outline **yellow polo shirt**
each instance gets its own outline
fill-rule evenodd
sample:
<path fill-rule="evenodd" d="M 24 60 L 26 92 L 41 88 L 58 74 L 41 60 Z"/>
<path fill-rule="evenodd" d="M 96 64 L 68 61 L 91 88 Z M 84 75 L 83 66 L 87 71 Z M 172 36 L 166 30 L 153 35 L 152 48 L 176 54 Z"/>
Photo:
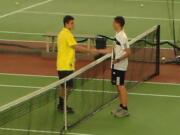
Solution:
<path fill-rule="evenodd" d="M 68 28 L 64 28 L 59 32 L 57 40 L 57 49 L 58 47 L 57 56 L 57 70 L 60 71 L 70 71 L 75 70 L 75 50 L 74 48 L 77 43 L 73 35 L 70 30 L 66 29 Z"/>

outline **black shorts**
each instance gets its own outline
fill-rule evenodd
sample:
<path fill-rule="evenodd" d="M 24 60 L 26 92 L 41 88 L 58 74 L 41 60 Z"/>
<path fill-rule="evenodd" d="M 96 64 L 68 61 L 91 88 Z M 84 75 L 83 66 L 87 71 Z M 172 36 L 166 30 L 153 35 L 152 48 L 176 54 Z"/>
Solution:
<path fill-rule="evenodd" d="M 68 76 L 74 72 L 75 71 L 58 71 L 59 80 L 60 79 L 62 79 Z M 72 79 L 68 81 L 67 80 L 66 87 L 69 88 L 73 88 L 73 79 Z M 60 85 L 63 87 L 64 87 L 64 84 Z"/>
<path fill-rule="evenodd" d="M 123 71 L 112 69 L 112 77 L 111 81 L 113 85 L 124 85 L 125 81 L 125 77 L 126 71 Z"/>

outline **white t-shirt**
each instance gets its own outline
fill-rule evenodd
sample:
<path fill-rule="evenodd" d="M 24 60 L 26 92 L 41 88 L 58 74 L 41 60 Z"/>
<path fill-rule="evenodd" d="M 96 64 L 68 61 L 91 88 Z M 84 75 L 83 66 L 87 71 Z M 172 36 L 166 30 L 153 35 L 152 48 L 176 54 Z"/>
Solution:
<path fill-rule="evenodd" d="M 116 59 L 122 58 L 120 57 L 125 54 L 125 49 L 128 48 L 129 48 L 128 39 L 125 32 L 123 30 L 118 33 L 116 33 L 115 37 L 117 41 L 113 43 L 115 44 L 113 48 L 112 57 L 112 61 L 115 56 L 115 60 Z M 128 58 L 124 58 L 126 59 L 122 60 L 119 62 L 115 64 L 114 65 L 114 69 L 117 70 L 126 71 L 128 67 Z M 112 69 L 113 67 L 113 63 L 111 67 Z"/>

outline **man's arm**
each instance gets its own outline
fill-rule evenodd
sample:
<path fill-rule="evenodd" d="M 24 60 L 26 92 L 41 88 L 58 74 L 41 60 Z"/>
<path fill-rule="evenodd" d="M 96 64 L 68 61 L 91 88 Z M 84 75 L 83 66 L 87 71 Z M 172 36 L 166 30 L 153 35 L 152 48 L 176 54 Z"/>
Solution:
<path fill-rule="evenodd" d="M 76 51 L 82 53 L 90 53 L 92 51 L 88 48 L 86 47 L 88 46 L 85 46 L 77 44 L 78 45 L 74 45 L 75 52 Z"/>
<path fill-rule="evenodd" d="M 101 54 L 105 54 L 112 53 L 112 47 L 109 47 L 105 49 L 99 49 L 95 50 L 97 51 L 97 53 Z"/>
<path fill-rule="evenodd" d="M 93 47 L 89 48 L 87 47 L 89 46 L 83 45 L 78 44 L 74 46 L 75 51 L 76 51 L 80 53 L 91 53 L 93 55 L 97 55 L 98 54 L 97 49 Z"/>
<path fill-rule="evenodd" d="M 89 53 L 92 51 L 88 48 L 87 47 L 86 45 L 78 44 L 73 35 L 71 34 L 70 34 L 67 39 L 67 41 L 70 47 L 74 48 L 75 50 L 76 51 L 82 53 Z"/>
<path fill-rule="evenodd" d="M 123 55 L 119 58 L 118 58 L 112 62 L 115 64 L 125 59 L 126 58 L 128 58 L 130 56 L 131 52 L 130 48 L 127 48 L 123 51 L 125 51 L 124 55 Z"/>
<path fill-rule="evenodd" d="M 107 54 L 112 52 L 112 47 L 109 47 L 105 49 L 97 49 L 93 47 L 92 49 L 92 47 L 90 48 L 86 47 L 88 46 L 78 44 L 73 46 L 75 50 L 76 51 L 81 53 L 85 53 L 100 54 Z"/>

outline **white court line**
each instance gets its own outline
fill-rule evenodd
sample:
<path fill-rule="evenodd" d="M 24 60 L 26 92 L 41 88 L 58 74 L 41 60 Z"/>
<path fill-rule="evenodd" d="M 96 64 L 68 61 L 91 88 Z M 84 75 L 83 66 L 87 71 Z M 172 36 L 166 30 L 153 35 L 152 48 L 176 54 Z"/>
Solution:
<path fill-rule="evenodd" d="M 0 75 L 14 76 L 18 76 L 22 77 L 20 76 L 25 77 L 35 77 L 39 78 L 37 77 L 42 78 L 57 78 L 58 80 L 58 76 L 52 76 L 40 75 L 36 75 L 24 74 L 20 74 L 6 73 L 0 73 Z M 142 82 L 146 84 L 146 83 L 149 84 L 147 83 L 152 84 L 167 85 L 175 85 L 179 86 L 180 84 L 180 83 L 173 83 L 159 82 L 153 82 L 147 81 L 149 82 Z M 100 79 L 90 79 L 93 80 L 102 80 Z"/>
<path fill-rule="evenodd" d="M 0 87 L 4 87 L 15 88 L 21 88 L 34 89 L 39 89 L 43 87 L 30 86 L 24 86 L 20 85 L 22 86 L 18 85 L 12 85 L 0 84 Z"/>
<path fill-rule="evenodd" d="M 44 43 L 48 43 L 42 40 L 21 40 L 7 39 L 0 39 L 0 40 L 5 41 L 9 41 L 22 42 L 35 42 L 38 43 L 36 42 Z M 3 31 L 3 33 L 7 34 L 5 33 L 7 32 L 8 35 L 8 33 L 11 34 L 16 34 L 16 32 L 7 31 Z M 32 34 L 28 32 L 24 32 L 25 34 L 30 35 L 35 35 L 39 33 L 32 33 Z M 162 42 L 166 41 L 171 42 L 175 42 L 172 40 L 167 40 L 163 39 L 161 40 Z M 166 47 L 161 47 L 161 49 L 172 49 L 173 51 L 173 48 L 166 48 L 168 47 L 164 48 Z M 130 40 L 134 38 L 129 37 Z M 113 45 L 109 45 L 107 46 L 111 46 Z M 0 32 L 1 34 L 1 30 Z M 19 33 L 18 31 L 17 33 Z"/>
<path fill-rule="evenodd" d="M 127 94 L 131 95 L 144 96 L 149 96 L 156 97 L 160 97 L 173 98 L 180 98 L 180 96 L 172 95 L 165 95 L 157 94 L 153 94 L 139 93 L 131 93 L 131 92 Z"/>
<path fill-rule="evenodd" d="M 136 2 L 149 3 L 165 3 L 166 5 L 167 1 L 168 0 L 160 0 L 162 1 L 158 0 L 123 0 L 121 1 L 128 2 Z M 174 1 L 174 4 L 180 4 L 180 2 L 178 1 Z M 167 2 L 170 3 L 172 2 Z"/>
<path fill-rule="evenodd" d="M 87 14 L 71 13 L 56 12 L 52 12 L 36 11 L 24 11 L 20 13 L 28 14 L 47 15 L 64 15 L 62 16 L 69 14 L 74 15 L 72 16 L 87 17 L 92 17 L 107 18 L 112 18 L 116 15 L 104 15 L 100 14 L 102 15 L 92 14 Z M 180 21 L 180 19 L 176 18 L 178 19 L 161 18 L 147 17 L 138 17 L 128 16 L 124 16 L 125 18 L 130 19 L 136 19 L 147 20 L 151 20 L 166 21 L 172 21 L 172 20 L 176 21 Z"/>
<path fill-rule="evenodd" d="M 180 96 L 173 95 L 169 95 L 157 94 L 153 94 L 139 93 L 128 92 L 128 95 L 145 96 L 159 97 L 174 98 L 180 98 Z M 93 90 L 83 90 L 83 92 L 91 92 L 98 93 L 102 93 L 102 91 Z M 118 92 L 108 91 L 103 91 L 105 93 L 111 94 L 115 94 Z M 82 90 L 78 89 L 74 89 L 75 91 L 82 92 Z"/>
<path fill-rule="evenodd" d="M 0 75 L 14 76 L 18 76 L 27 77 L 34 77 L 47 78 L 58 78 L 58 76 L 50 76 L 42 75 L 38 75 L 24 74 L 20 74 L 6 73 L 0 73 Z"/>
<path fill-rule="evenodd" d="M 44 35 L 44 33 L 40 33 L 30 32 L 23 32 L 9 31 L 0 31 L 0 33 L 7 34 L 12 34 L 25 35 L 36 35 L 40 36 Z M 31 42 L 46 42 L 44 41 L 34 41 L 22 40 L 18 40 L 4 39 L 0 39 L 1 40 L 14 41 L 18 41 Z M 161 41 L 166 41 L 173 42 L 173 40 L 169 40 L 161 39 Z M 134 38 L 130 37 L 129 37 L 130 40 Z M 164 48 L 162 49 L 166 49 L 168 48 Z"/>
<path fill-rule="evenodd" d="M 50 131 L 34 130 L 30 130 L 22 129 L 8 128 L 0 128 L 0 130 L 9 131 L 13 131 L 22 132 L 26 132 L 37 133 L 50 134 L 60 134 L 60 132 Z M 68 133 L 68 132 L 64 134 L 71 135 L 93 135 L 91 134 L 77 133 L 72 133 L 70 132 Z"/>
<path fill-rule="evenodd" d="M 32 8 L 46 4 L 54 0 L 45 0 L 47 1 L 40 2 L 29 6 L 24 8 L 13 11 L 0 16 L 0 19 L 2 19 L 9 16 L 19 13 Z"/>
<path fill-rule="evenodd" d="M 160 82 L 145 82 L 143 83 L 152 84 L 165 85 L 174 85 L 177 86 L 175 85 L 180 86 L 180 83 L 172 83 Z"/>
<path fill-rule="evenodd" d="M 13 31 L 0 31 L 0 33 L 7 34 L 11 34 L 24 35 L 36 35 L 41 36 L 45 33 L 40 33 L 26 32 L 21 32 L 15 31 L 17 32 Z"/>
<path fill-rule="evenodd" d="M 153 94 L 139 93 L 128 92 L 129 95 L 145 96 L 162 97 L 175 98 L 180 98 L 180 96 L 173 95 L 169 95 L 157 94 Z M 84 91 L 82 92 L 91 92 L 96 94 L 97 93 L 102 93 L 102 92 L 110 94 L 115 94 L 118 92 L 108 91 L 99 91 L 91 89 L 85 90 L 78 89 L 74 89 L 74 91 L 80 92 Z M 18 88 L 18 87 L 21 88 L 26 88 L 31 89 L 38 88 L 42 88 L 44 87 L 39 87 L 29 86 L 25 86 L 11 85 L 6 85 L 0 84 L 0 88 L 1 86 L 4 87 L 8 87 L 12 88 L 10 87 L 15 88 L 13 87 Z"/>
<path fill-rule="evenodd" d="M 10 41 L 15 42 L 25 42 L 28 43 L 26 42 L 31 43 L 47 43 L 47 42 L 40 40 L 20 40 L 6 39 L 0 39 L 2 41 L 6 41 L 6 42 Z M 1 33 L 1 32 L 0 31 L 0 33 Z"/>

